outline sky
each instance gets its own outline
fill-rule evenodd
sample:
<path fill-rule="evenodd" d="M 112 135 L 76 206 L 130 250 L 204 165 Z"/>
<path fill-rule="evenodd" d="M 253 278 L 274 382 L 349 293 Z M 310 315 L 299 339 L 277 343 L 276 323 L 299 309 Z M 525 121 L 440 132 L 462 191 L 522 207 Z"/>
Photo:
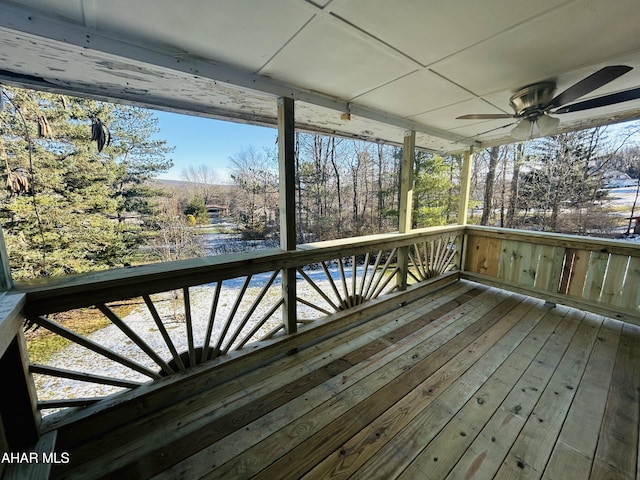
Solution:
<path fill-rule="evenodd" d="M 175 151 L 168 156 L 173 160 L 174 165 L 169 171 L 158 176 L 162 179 L 181 180 L 181 170 L 191 165 L 195 167 L 204 164 L 215 170 L 221 182 L 229 181 L 229 157 L 237 154 L 244 148 L 251 146 L 261 152 L 264 147 L 272 151 L 275 147 L 277 133 L 276 129 L 215 120 L 160 111 L 152 111 L 158 119 L 158 127 L 160 131 L 155 137 L 167 141 L 168 146 L 175 146 Z"/>

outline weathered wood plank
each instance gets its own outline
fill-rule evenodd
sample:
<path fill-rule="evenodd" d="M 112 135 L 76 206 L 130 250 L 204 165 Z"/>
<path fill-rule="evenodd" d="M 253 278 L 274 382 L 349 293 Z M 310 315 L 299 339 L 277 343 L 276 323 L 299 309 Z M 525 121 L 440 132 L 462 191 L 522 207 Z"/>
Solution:
<path fill-rule="evenodd" d="M 4 353 L 13 339 L 21 328 L 24 320 L 22 310 L 26 302 L 26 297 L 24 294 L 4 293 L 0 293 L 0 358 Z"/>
<path fill-rule="evenodd" d="M 387 405 L 394 403 L 436 370 L 496 322 L 501 315 L 494 312 L 488 312 L 479 320 L 468 322 L 470 315 L 449 326 L 421 345 L 420 349 L 411 350 L 397 360 L 376 371 L 375 375 L 366 378 L 334 397 L 322 412 L 314 410 L 311 419 L 305 416 L 271 435 L 266 442 L 261 442 L 238 457 L 210 473 L 211 478 L 220 477 L 233 478 L 242 472 L 243 477 L 249 474 L 259 478 L 272 478 L 276 476 L 294 478 L 298 476 L 322 458 L 385 410 Z M 267 462 L 279 459 L 266 468 Z M 515 300 L 508 299 L 513 308 Z M 248 466 L 254 470 L 247 473 Z"/>
<path fill-rule="evenodd" d="M 518 285 L 531 286 L 535 285 L 535 279 L 537 271 L 538 259 L 540 254 L 537 245 L 522 243 L 519 246 L 520 261 L 519 270 L 516 272 L 518 276 L 517 281 Z"/>
<path fill-rule="evenodd" d="M 580 323 L 581 318 L 577 319 L 567 311 L 561 312 L 553 309 L 551 314 L 561 320 L 559 325 L 542 339 L 543 347 L 539 350 L 527 355 L 528 363 L 521 366 L 516 377 L 506 382 L 508 392 L 502 398 L 498 398 L 499 406 L 487 409 L 488 419 L 448 476 L 451 480 L 459 478 L 478 479 L 492 478 L 498 470 L 507 454 L 552 376 L 556 366 L 564 354 Z"/>
<path fill-rule="evenodd" d="M 398 323 L 390 322 L 388 315 L 349 330 L 328 342 L 328 346 L 334 345 L 333 349 L 325 350 L 308 349 L 294 356 L 292 360 L 299 359 L 295 366 L 304 365 L 309 380 L 302 379 L 289 383 L 301 374 L 279 368 L 271 368 L 252 373 L 240 381 L 233 381 L 216 390 L 215 395 L 207 392 L 183 402 L 155 417 L 137 423 L 137 431 L 130 425 L 104 439 L 92 442 L 90 448 L 81 448 L 73 453 L 77 463 L 102 456 L 112 469 L 120 468 L 120 474 L 125 476 L 132 471 L 124 468 L 127 464 L 132 464 L 129 469 L 135 467 L 135 459 L 130 453 L 134 451 L 137 457 L 151 458 L 158 445 L 171 443 L 170 437 L 177 440 L 176 447 L 157 451 L 157 465 L 171 465 L 172 458 L 183 458 L 220 438 L 238 429 L 268 411 L 272 404 L 274 409 L 290 397 L 304 393 L 300 388 L 313 388 L 317 383 L 337 375 L 357 360 L 352 351 L 366 351 L 370 356 L 383 347 L 389 343 L 376 340 L 385 331 L 398 340 L 409 335 L 446 312 L 454 309 L 477 295 L 480 291 L 453 288 L 453 297 L 446 303 L 447 295 L 429 302 L 417 302 L 416 311 L 409 312 L 404 316 L 410 328 L 402 331 Z M 376 330 L 375 341 L 363 333 L 370 330 Z M 88 476 L 93 472 L 75 468 L 74 470 Z M 422 304 L 428 314 L 418 308 Z M 267 394 L 275 398 L 266 401 Z M 130 438 L 142 438 L 137 443 Z M 216 398 L 222 399 L 222 403 L 217 403 Z M 173 432 L 169 438 L 166 431 Z M 402 319 L 396 315 L 390 314 L 397 319 Z"/>
<path fill-rule="evenodd" d="M 33 449 L 28 451 L 37 454 L 38 462 L 11 463 L 2 477 L 3 480 L 41 480 L 50 478 L 50 474 L 52 467 L 52 462 L 43 462 L 44 455 L 51 456 L 49 455 L 56 454 L 55 458 L 59 461 L 63 461 L 61 453 L 56 452 L 55 448 L 56 444 L 56 431 L 45 434 L 42 436 Z"/>
<path fill-rule="evenodd" d="M 640 397 L 640 327 L 629 325 L 624 325 L 618 351 L 618 355 L 613 373 L 603 421 L 599 436 L 591 478 L 612 478 L 617 475 L 621 478 L 634 478 L 636 473 L 638 453 L 638 428 Z"/>
<path fill-rule="evenodd" d="M 400 433 L 409 423 L 435 400 L 439 398 L 451 408 L 447 399 L 454 398 L 458 401 L 462 398 L 469 398 L 517 346 L 535 326 L 545 313 L 541 310 L 531 311 L 532 303 L 523 302 L 467 349 L 442 367 L 433 375 L 344 444 L 308 473 L 305 478 L 347 478 L 357 470 L 383 447 L 389 439 Z M 476 354 L 485 355 L 462 374 L 458 373 L 469 364 L 469 360 L 474 360 Z M 387 460 L 395 462 L 395 455 Z"/>
<path fill-rule="evenodd" d="M 509 240 L 503 240 L 501 244 L 501 248 L 498 267 L 497 278 L 508 284 L 517 284 L 519 266 L 520 266 L 521 255 L 519 252 L 520 242 Z"/>
<path fill-rule="evenodd" d="M 594 316 L 583 321 L 552 377 L 526 422 L 495 477 L 496 479 L 507 478 L 538 479 L 544 471 L 564 421 L 574 397 L 598 334 L 603 318 Z"/>
<path fill-rule="evenodd" d="M 563 480 L 569 478 L 588 478 L 596 448 L 615 362 L 622 326 L 621 322 L 605 319 L 576 394 L 542 478 L 546 480 Z"/>

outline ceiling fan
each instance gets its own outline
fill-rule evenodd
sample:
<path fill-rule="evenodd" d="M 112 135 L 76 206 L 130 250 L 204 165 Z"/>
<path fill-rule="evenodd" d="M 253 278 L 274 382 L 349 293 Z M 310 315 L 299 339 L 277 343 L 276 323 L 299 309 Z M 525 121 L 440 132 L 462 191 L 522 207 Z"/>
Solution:
<path fill-rule="evenodd" d="M 494 119 L 515 118 L 518 124 L 511 131 L 511 135 L 518 140 L 524 140 L 532 136 L 534 125 L 537 125 L 541 135 L 549 135 L 558 125 L 560 120 L 549 115 L 575 112 L 619 103 L 640 98 L 640 88 L 631 89 L 571 104 L 570 103 L 591 92 L 607 84 L 630 71 L 632 67 L 621 65 L 605 67 L 590 75 L 554 97 L 556 83 L 549 81 L 536 83 L 522 88 L 515 92 L 510 99 L 510 104 L 516 114 L 471 114 L 457 117 L 457 119 Z"/>

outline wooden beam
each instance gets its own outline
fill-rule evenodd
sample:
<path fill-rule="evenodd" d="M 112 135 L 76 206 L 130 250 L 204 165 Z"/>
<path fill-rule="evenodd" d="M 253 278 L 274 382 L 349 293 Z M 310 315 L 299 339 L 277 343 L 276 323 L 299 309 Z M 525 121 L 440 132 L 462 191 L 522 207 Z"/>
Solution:
<path fill-rule="evenodd" d="M 0 4 L 0 28 L 21 32 L 13 42 L 22 42 L 25 36 L 30 35 L 28 42 L 34 42 L 41 50 L 73 52 L 91 51 L 100 53 L 99 60 L 116 62 L 125 57 L 137 66 L 140 62 L 147 65 L 144 70 L 151 71 L 149 78 L 166 69 L 186 74 L 185 78 L 196 76 L 211 80 L 217 83 L 235 86 L 275 96 L 283 96 L 340 112 L 350 111 L 354 115 L 403 129 L 409 129 L 464 145 L 471 145 L 477 141 L 463 136 L 369 108 L 363 105 L 354 105 L 347 99 L 340 99 L 308 89 L 296 87 L 264 75 L 244 71 L 218 62 L 209 62 L 179 54 L 171 55 L 159 48 L 153 50 L 105 35 L 100 30 L 79 25 L 51 15 L 38 13 L 30 8 Z M 106 93 L 100 86 L 80 80 L 73 82 L 72 89 L 64 82 L 27 75 L 18 78 L 0 73 L 3 82 L 26 88 L 45 89 L 52 92 L 89 95 L 95 98 L 121 98 L 133 103 L 154 103 L 157 107 L 173 102 L 173 108 L 186 113 L 199 110 L 206 115 L 206 110 L 193 103 L 182 102 L 180 106 L 174 99 L 155 97 L 150 101 L 144 99 L 151 94 L 136 95 L 128 89 L 118 88 Z"/>
<path fill-rule="evenodd" d="M 295 137 L 294 114 L 294 99 L 281 97 L 278 101 L 278 140 L 280 215 L 280 248 L 288 251 L 296 249 L 295 208 Z"/>
<path fill-rule="evenodd" d="M 415 151 L 415 131 L 405 131 L 404 138 L 401 171 L 400 193 L 399 206 L 399 233 L 409 233 L 412 228 L 412 216 L 413 198 Z M 409 246 L 405 246 L 398 249 L 398 274 L 396 280 L 399 290 L 405 290 L 407 286 L 407 279 L 409 264 Z"/>
<path fill-rule="evenodd" d="M 278 127 L 279 190 L 280 222 L 280 246 L 282 250 L 291 251 L 296 249 L 295 196 L 295 138 L 294 99 L 282 97 L 277 101 Z M 283 268 L 282 273 L 282 293 L 284 301 L 283 310 L 283 322 L 286 334 L 293 333 L 297 330 L 296 313 L 296 268 Z"/>
<path fill-rule="evenodd" d="M 458 218 L 458 225 L 467 225 L 467 219 L 469 206 L 470 190 L 471 178 L 473 159 L 473 148 L 465 152 L 463 162 L 460 178 L 460 194 Z"/>
<path fill-rule="evenodd" d="M 415 131 L 406 131 L 404 135 L 404 139 L 401 170 L 400 197 L 400 208 L 399 229 L 400 233 L 408 233 L 412 227 L 413 180 L 415 153 Z"/>

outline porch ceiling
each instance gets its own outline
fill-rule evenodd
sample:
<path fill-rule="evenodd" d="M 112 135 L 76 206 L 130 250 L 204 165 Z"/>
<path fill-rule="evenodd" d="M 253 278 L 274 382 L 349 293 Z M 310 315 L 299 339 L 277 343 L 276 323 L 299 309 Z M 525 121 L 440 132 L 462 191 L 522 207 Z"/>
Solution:
<path fill-rule="evenodd" d="M 513 91 L 540 80 L 555 80 L 559 92 L 606 65 L 626 64 L 635 69 L 583 98 L 585 99 L 640 86 L 640 15 L 636 0 L 536 0 L 474 0 L 417 2 L 413 0 L 233 0 L 176 2 L 169 0 L 25 0 L 20 2 L 0 1 L 0 82 L 134 103 L 157 108 L 257 124 L 275 124 L 277 95 L 298 99 L 296 117 L 298 128 L 402 144 L 403 130 L 417 130 L 416 147 L 445 152 L 460 151 L 473 144 L 480 146 L 511 142 L 509 120 L 455 120 L 465 113 L 513 113 L 508 102 Z M 640 99 L 611 106 L 561 115 L 560 130 L 576 130 L 640 117 Z M 351 112 L 350 121 L 341 115 Z"/>

